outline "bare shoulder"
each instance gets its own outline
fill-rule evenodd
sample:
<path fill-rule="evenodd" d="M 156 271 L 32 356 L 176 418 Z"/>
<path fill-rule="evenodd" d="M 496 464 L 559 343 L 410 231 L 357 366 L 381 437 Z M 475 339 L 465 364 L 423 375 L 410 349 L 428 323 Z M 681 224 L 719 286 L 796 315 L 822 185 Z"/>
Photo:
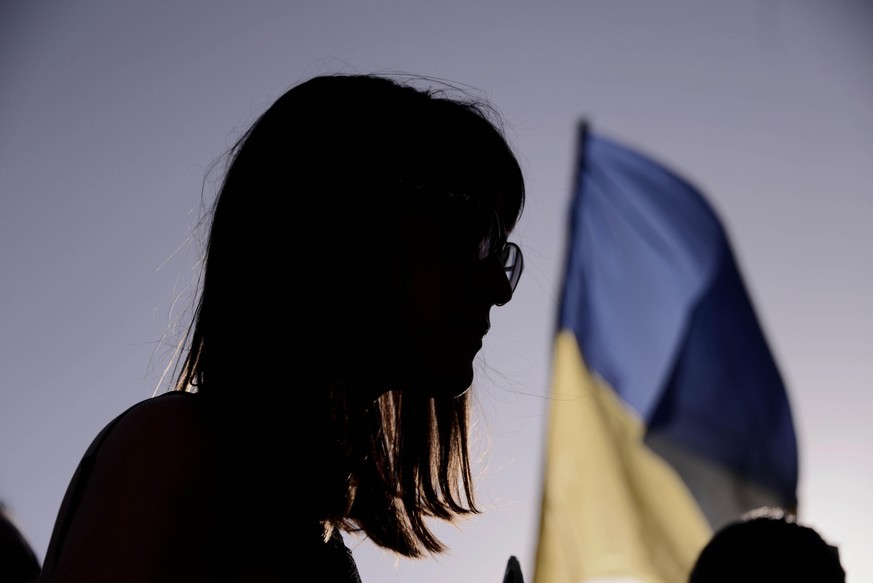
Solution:
<path fill-rule="evenodd" d="M 80 489 L 58 561 L 57 580 L 124 581 L 155 580 L 200 580 L 197 570 L 202 561 L 215 501 L 213 490 L 218 470 L 218 448 L 208 416 L 196 395 L 157 396 L 137 404 L 115 420 L 88 460 L 89 467 Z"/>
<path fill-rule="evenodd" d="M 115 424 L 100 447 L 99 461 L 125 465 L 130 462 L 138 468 L 144 468 L 150 460 L 157 465 L 150 469 L 155 469 L 179 462 L 207 461 L 214 453 L 214 431 L 204 407 L 196 395 L 180 393 L 176 395 L 163 395 L 140 402 L 127 411 Z"/>
<path fill-rule="evenodd" d="M 202 492 L 214 478 L 218 453 L 213 427 L 197 395 L 180 394 L 155 397 L 139 403 L 124 414 L 110 430 L 93 461 L 91 488 L 95 489 L 103 487 L 122 488 L 128 495 L 133 494 L 140 500 L 171 505 L 175 503 L 194 503 L 189 491 Z M 127 497 L 123 502 L 128 506 L 134 502 Z"/>

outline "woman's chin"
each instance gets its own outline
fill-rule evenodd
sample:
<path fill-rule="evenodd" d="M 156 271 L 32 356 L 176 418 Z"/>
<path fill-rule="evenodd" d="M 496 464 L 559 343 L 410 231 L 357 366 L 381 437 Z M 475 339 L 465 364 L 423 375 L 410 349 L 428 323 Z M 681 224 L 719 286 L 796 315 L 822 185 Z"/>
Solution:
<path fill-rule="evenodd" d="M 466 393 L 472 385 L 473 379 L 473 371 L 471 365 L 464 370 L 452 375 L 443 377 L 441 381 L 433 386 L 430 392 L 430 396 L 437 397 L 450 397 L 454 398 L 459 397 Z"/>
<path fill-rule="evenodd" d="M 473 373 L 472 366 L 468 365 L 455 371 L 440 370 L 437 374 L 423 374 L 413 379 L 408 388 L 428 397 L 441 398 L 454 398 L 462 396 L 470 389 L 473 381 Z"/>

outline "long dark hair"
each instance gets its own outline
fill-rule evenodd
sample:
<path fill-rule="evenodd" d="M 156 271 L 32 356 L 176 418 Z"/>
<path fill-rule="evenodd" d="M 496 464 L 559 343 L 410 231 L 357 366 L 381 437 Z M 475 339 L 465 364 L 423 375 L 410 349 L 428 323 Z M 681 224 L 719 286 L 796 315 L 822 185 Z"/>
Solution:
<path fill-rule="evenodd" d="M 199 299 L 176 378 L 175 390 L 197 392 L 216 408 L 233 439 L 297 456 L 288 462 L 301 470 L 307 515 L 332 529 L 362 530 L 377 544 L 411 557 L 445 549 L 424 522 L 429 516 L 445 519 L 476 512 L 467 444 L 469 397 L 430 397 L 389 387 L 393 342 L 391 268 L 398 252 L 395 236 L 400 198 L 415 195 L 414 184 L 446 185 L 485 197 L 509 230 L 515 225 L 524 204 L 524 185 L 520 168 L 491 106 L 450 86 L 421 88 L 412 82 L 376 75 L 328 75 L 313 78 L 292 88 L 267 109 L 232 148 L 225 177 L 212 209 Z"/>

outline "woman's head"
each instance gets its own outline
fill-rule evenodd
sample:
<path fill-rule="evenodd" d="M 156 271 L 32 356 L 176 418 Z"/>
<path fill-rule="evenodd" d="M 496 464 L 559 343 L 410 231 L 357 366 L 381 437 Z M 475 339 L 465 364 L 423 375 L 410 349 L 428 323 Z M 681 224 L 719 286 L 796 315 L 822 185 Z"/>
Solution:
<path fill-rule="evenodd" d="M 338 75 L 313 78 L 287 91 L 257 121 L 234 148 L 212 219 L 198 327 L 210 346 L 200 357 L 213 361 L 206 369 L 236 368 L 241 353 L 252 349 L 261 363 L 289 362 L 302 353 L 317 376 L 329 365 L 335 374 L 371 384 L 376 394 L 393 388 L 459 394 L 468 386 L 472 372 L 452 359 L 470 352 L 487 329 L 489 307 L 507 302 L 512 292 L 496 274 L 503 271 L 499 256 L 507 234 L 514 227 L 523 206 L 524 188 L 520 169 L 487 104 L 450 97 L 452 89 L 420 89 L 378 76 Z M 451 345 L 460 342 L 469 346 L 466 352 Z M 276 351 L 263 361 L 264 350 Z M 230 378 L 225 370 L 217 378 Z"/>
<path fill-rule="evenodd" d="M 422 522 L 428 516 L 447 518 L 474 511 L 467 447 L 468 388 L 473 380 L 472 362 L 490 325 L 489 310 L 510 300 L 522 264 L 519 250 L 505 240 L 521 214 L 525 194 L 521 170 L 490 107 L 447 86 L 423 88 L 377 75 L 332 75 L 313 78 L 292 88 L 267 109 L 231 150 L 225 178 L 213 208 L 199 304 L 177 388 L 193 386 L 219 404 L 256 385 L 264 400 L 293 397 L 296 410 L 313 425 L 308 434 L 315 514 L 329 526 L 363 529 L 376 543 L 412 556 L 443 548 Z"/>

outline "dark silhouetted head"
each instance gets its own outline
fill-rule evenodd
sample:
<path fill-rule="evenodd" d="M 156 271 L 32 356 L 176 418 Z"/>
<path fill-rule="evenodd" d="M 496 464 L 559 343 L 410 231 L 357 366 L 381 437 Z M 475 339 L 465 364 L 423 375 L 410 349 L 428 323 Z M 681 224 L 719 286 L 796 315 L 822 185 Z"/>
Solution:
<path fill-rule="evenodd" d="M 236 383 L 240 374 L 285 375 L 284 366 L 293 361 L 295 378 L 310 371 L 318 377 L 329 370 L 346 382 L 369 383 L 377 394 L 390 389 L 422 390 L 431 394 L 461 394 L 473 379 L 470 363 L 489 324 L 488 309 L 511 298 L 500 260 L 507 234 L 514 226 L 523 206 L 524 187 L 520 169 L 487 104 L 452 94 L 451 88 L 425 89 L 374 75 L 334 75 L 313 78 L 284 93 L 257 121 L 231 152 L 226 178 L 213 210 L 198 323 L 193 338 L 198 360 L 197 381 L 203 390 L 211 390 L 208 375 Z M 496 260 L 471 261 L 474 252 Z"/>
<path fill-rule="evenodd" d="M 765 509 L 750 514 L 725 526 L 716 533 L 700 554 L 689 578 L 689 583 L 759 583 L 781 581 L 825 583 L 845 583 L 845 573 L 841 564 L 837 548 L 827 543 L 814 528 L 799 524 L 789 515 L 775 509 Z"/>

